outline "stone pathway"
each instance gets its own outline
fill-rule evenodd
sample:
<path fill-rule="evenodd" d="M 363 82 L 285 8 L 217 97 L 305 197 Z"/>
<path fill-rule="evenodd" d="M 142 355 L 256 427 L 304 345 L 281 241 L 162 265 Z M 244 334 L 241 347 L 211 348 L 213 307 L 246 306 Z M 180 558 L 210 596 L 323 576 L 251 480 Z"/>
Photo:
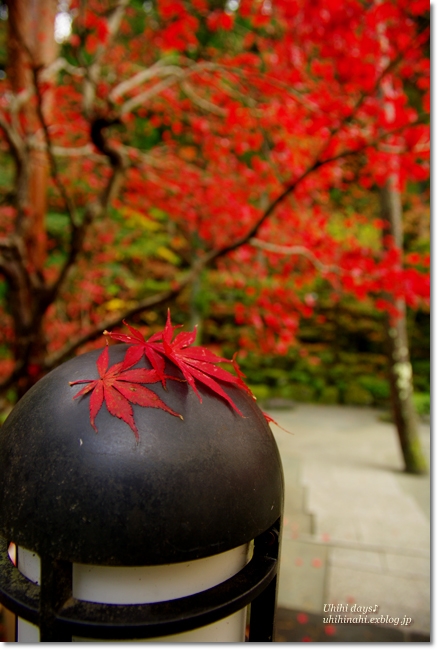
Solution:
<path fill-rule="evenodd" d="M 285 508 L 278 604 L 282 609 L 320 617 L 321 626 L 331 613 L 324 612 L 324 605 L 341 606 L 351 616 L 358 607 L 371 607 L 376 610 L 366 615 L 379 618 L 379 625 L 374 625 L 371 634 L 377 642 L 380 628 L 383 642 L 391 629 L 406 640 L 417 634 L 419 640 L 426 640 L 430 627 L 430 477 L 405 476 L 394 425 L 379 421 L 380 412 L 374 409 L 302 404 L 291 410 L 269 412 L 279 424 L 293 433 L 289 434 L 272 425 L 282 459 L 285 478 Z M 334 636 L 342 631 L 343 641 L 349 633 L 357 640 L 357 626 L 342 623 L 335 626 Z M 421 422 L 420 433 L 425 452 L 429 457 L 429 426 Z M 400 622 L 410 620 L 410 625 L 403 627 Z"/>

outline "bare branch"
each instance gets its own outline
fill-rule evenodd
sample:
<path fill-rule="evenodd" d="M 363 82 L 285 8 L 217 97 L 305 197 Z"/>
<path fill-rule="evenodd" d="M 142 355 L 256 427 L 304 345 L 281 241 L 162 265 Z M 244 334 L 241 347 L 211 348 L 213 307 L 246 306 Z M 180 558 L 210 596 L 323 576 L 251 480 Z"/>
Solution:
<path fill-rule="evenodd" d="M 51 79 L 53 75 L 63 70 L 64 70 L 73 76 L 82 77 L 84 76 L 86 72 L 85 68 L 72 65 L 63 57 L 58 57 L 54 62 L 47 66 L 41 71 L 40 78 L 43 82 Z"/>
<path fill-rule="evenodd" d="M 99 64 L 103 56 L 110 46 L 112 40 L 118 32 L 123 16 L 130 0 L 117 0 L 117 1 L 107 21 L 108 31 L 108 37 L 105 43 L 99 44 L 92 65 Z"/>
<path fill-rule="evenodd" d="M 178 66 L 164 64 L 163 58 L 148 68 L 140 71 L 132 77 L 122 82 L 112 89 L 109 95 L 109 100 L 114 102 L 121 96 L 139 86 L 143 83 L 158 76 L 164 76 L 173 74 L 178 75 L 182 69 Z"/>
<path fill-rule="evenodd" d="M 181 87 L 188 97 L 197 105 L 204 110 L 212 113 L 221 117 L 227 116 L 227 111 L 206 99 L 199 96 L 188 82 L 182 82 Z"/>
<path fill-rule="evenodd" d="M 219 67 L 207 62 L 203 62 L 199 64 L 192 64 L 186 69 L 179 66 L 162 65 L 142 71 L 133 77 L 117 87 L 118 88 L 124 84 L 123 92 L 130 90 L 148 79 L 163 76 L 167 77 L 165 79 L 125 102 L 119 109 L 121 114 L 131 111 L 151 98 L 176 83 L 181 82 L 196 74 L 204 72 L 208 70 L 217 70 Z M 218 111 L 223 110 L 218 107 L 209 103 L 209 111 Z M 116 93 L 113 91 L 115 99 L 121 94 L 120 89 Z M 196 100 L 207 101 L 201 99 L 196 93 Z M 210 107 L 214 106 L 214 110 Z M 112 98 L 113 94 L 109 96 Z"/>
<path fill-rule="evenodd" d="M 255 74 L 258 78 L 262 78 L 273 86 L 285 90 L 295 99 L 297 103 L 301 104 L 312 111 L 321 112 L 320 106 L 313 101 L 308 99 L 304 94 L 291 87 L 291 85 L 284 82 L 258 70 Z M 218 70 L 221 68 L 225 71 L 232 74 L 239 79 L 240 83 L 244 80 L 248 81 L 252 75 L 251 71 L 245 72 L 242 70 L 233 66 L 221 65 L 223 66 L 217 66 Z M 247 101 L 248 101 L 248 95 L 237 91 L 237 95 Z M 236 92 L 236 90 L 226 89 L 232 97 Z M 243 88 L 247 91 L 247 87 Z"/>
<path fill-rule="evenodd" d="M 29 160 L 27 144 L 22 138 L 15 127 L 15 119 L 10 126 L 3 117 L 0 117 L 0 127 L 4 132 L 10 148 L 15 164 L 15 185 L 14 202 L 17 212 L 14 227 L 16 236 L 19 237 L 24 234 L 25 226 L 25 213 L 27 204 L 28 190 L 29 166 Z"/>
<path fill-rule="evenodd" d="M 390 143 L 384 143 L 380 144 L 379 149 L 387 153 L 395 154 L 399 155 L 410 152 L 418 153 L 429 152 L 430 150 L 430 142 L 420 142 L 411 149 L 406 146 L 389 144 Z"/>
<path fill-rule="evenodd" d="M 179 81 L 179 76 L 173 75 L 157 83 L 151 88 L 137 95 L 123 104 L 119 109 L 121 115 L 128 113 L 143 104 L 151 98 L 157 95 L 167 88 L 170 87 Z"/>
<path fill-rule="evenodd" d="M 91 131 L 93 142 L 107 158 L 111 165 L 112 173 L 99 197 L 88 205 L 80 225 L 73 225 L 72 234 L 72 238 L 68 257 L 63 266 L 56 281 L 53 284 L 50 289 L 52 302 L 55 299 L 71 268 L 72 268 L 83 248 L 83 243 L 89 226 L 94 221 L 105 216 L 114 196 L 118 190 L 128 164 L 126 156 L 122 151 L 111 146 L 106 139 L 102 131 L 111 124 L 100 118 L 94 121 Z"/>
<path fill-rule="evenodd" d="M 0 238 L 0 269 L 7 275 L 11 268 L 15 275 L 19 272 L 34 291 L 42 291 L 44 288 L 44 283 L 39 274 L 29 269 L 28 258 L 24 241 L 22 237 L 14 233 L 6 237 Z"/>
<path fill-rule="evenodd" d="M 54 156 L 63 157 L 87 157 L 88 159 L 101 160 L 105 160 L 105 156 L 100 154 L 96 154 L 94 148 L 91 144 L 87 144 L 80 147 L 65 147 L 53 145 L 52 150 Z"/>
<path fill-rule="evenodd" d="M 32 68 L 34 87 L 37 100 L 36 107 L 37 113 L 44 135 L 46 145 L 46 149 L 50 164 L 52 177 L 62 197 L 73 229 L 77 227 L 76 212 L 74 204 L 60 178 L 57 162 L 53 152 L 49 128 L 46 122 L 43 111 L 43 97 L 39 86 L 38 71 L 35 67 Z"/>
<path fill-rule="evenodd" d="M 0 127 L 3 131 L 5 135 L 9 145 L 11 147 L 12 153 L 17 162 L 21 162 L 25 153 L 25 146 L 23 141 L 18 133 L 14 127 L 7 122 L 7 120 L 0 116 Z"/>
<path fill-rule="evenodd" d="M 257 248 L 270 252 L 283 255 L 298 255 L 306 257 L 321 273 L 332 272 L 338 273 L 342 270 L 340 267 L 333 265 L 326 265 L 319 260 L 309 249 L 303 246 L 286 246 L 269 243 L 256 238 L 251 238 L 248 243 Z"/>
<path fill-rule="evenodd" d="M 111 42 L 117 33 L 127 6 L 130 0 L 118 0 L 110 16 L 107 21 L 109 35 L 105 43 L 98 46 L 92 63 L 88 66 L 84 66 L 85 71 L 84 80 L 84 113 L 89 116 L 92 114 L 92 108 L 95 97 L 96 86 L 99 80 L 101 69 L 101 62 L 103 57 L 110 46 Z"/>

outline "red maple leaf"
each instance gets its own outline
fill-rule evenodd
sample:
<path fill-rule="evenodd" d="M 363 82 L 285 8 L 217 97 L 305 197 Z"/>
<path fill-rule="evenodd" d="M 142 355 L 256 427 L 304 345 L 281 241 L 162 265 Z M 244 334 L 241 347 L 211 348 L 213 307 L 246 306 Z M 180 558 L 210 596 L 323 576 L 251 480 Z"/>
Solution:
<path fill-rule="evenodd" d="M 250 390 L 243 381 L 244 376 L 238 367 L 234 357 L 232 361 L 218 356 L 202 346 L 193 346 L 196 336 L 196 329 L 192 332 L 183 332 L 179 334 L 172 340 L 176 329 L 180 327 L 172 325 L 169 310 L 164 330 L 155 334 L 146 341 L 139 331 L 125 323 L 131 332 L 131 336 L 116 333 L 104 332 L 113 338 L 130 344 L 124 360 L 125 368 L 139 361 L 143 354 L 148 358 L 159 377 L 163 381 L 165 364 L 164 357 L 170 360 L 179 368 L 187 382 L 195 392 L 202 403 L 202 399 L 197 389 L 196 381 L 200 382 L 208 387 L 225 400 L 241 415 L 243 415 L 217 380 L 231 384 L 237 385 L 253 396 Z M 237 373 L 237 377 L 216 365 L 220 363 L 232 363 Z"/>
<path fill-rule="evenodd" d="M 124 362 L 116 363 L 108 370 L 109 356 L 107 346 L 97 360 L 96 364 L 100 379 L 86 379 L 70 382 L 71 386 L 84 383 L 88 384 L 73 397 L 75 399 L 91 392 L 89 408 L 90 408 L 90 423 L 96 431 L 95 419 L 104 401 L 110 414 L 121 419 L 129 425 L 138 440 L 139 438 L 138 430 L 135 423 L 131 404 L 136 404 L 145 407 L 159 408 L 183 420 L 182 416 L 171 409 L 152 391 L 141 384 L 158 382 L 160 379 L 155 369 L 150 370 L 144 369 L 124 369 Z"/>
<path fill-rule="evenodd" d="M 158 354 L 156 348 L 153 343 L 162 337 L 162 332 L 156 333 L 147 340 L 144 337 L 138 330 L 132 327 L 125 321 L 123 322 L 132 334 L 127 336 L 126 334 L 109 332 L 105 330 L 103 334 L 117 340 L 128 344 L 129 346 L 124 358 L 123 365 L 123 369 L 129 368 L 138 362 L 144 355 L 148 359 L 163 385 L 165 387 L 166 383 L 165 366 L 165 361 L 161 354 Z"/>

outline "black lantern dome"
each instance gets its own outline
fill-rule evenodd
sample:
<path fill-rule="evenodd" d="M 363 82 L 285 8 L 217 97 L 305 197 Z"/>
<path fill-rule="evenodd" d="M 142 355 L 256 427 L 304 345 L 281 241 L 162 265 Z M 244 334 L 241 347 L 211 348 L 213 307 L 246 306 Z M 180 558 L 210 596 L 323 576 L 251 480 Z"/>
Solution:
<path fill-rule="evenodd" d="M 104 403 L 96 418 L 97 434 L 90 424 L 89 395 L 73 400 L 80 387 L 68 385 L 74 380 L 98 378 L 96 363 L 101 351 L 97 350 L 72 359 L 45 376 L 18 403 L 0 430 L 0 535 L 27 549 L 71 562 L 107 565 L 149 565 L 188 561 L 220 553 L 248 542 L 267 530 L 281 516 L 283 488 L 281 463 L 275 441 L 262 413 L 252 398 L 239 388 L 224 384 L 224 388 L 245 417 L 240 416 L 224 400 L 198 383 L 202 404 L 187 383 L 169 380 L 166 391 L 159 383 L 148 385 L 170 408 L 184 417 L 183 421 L 161 409 L 133 406 L 139 441 L 126 423 L 110 415 Z M 122 361 L 127 345 L 114 345 L 109 348 L 110 364 Z M 178 370 L 169 364 L 168 373 L 177 376 Z M 138 366 L 149 367 L 144 359 Z"/>

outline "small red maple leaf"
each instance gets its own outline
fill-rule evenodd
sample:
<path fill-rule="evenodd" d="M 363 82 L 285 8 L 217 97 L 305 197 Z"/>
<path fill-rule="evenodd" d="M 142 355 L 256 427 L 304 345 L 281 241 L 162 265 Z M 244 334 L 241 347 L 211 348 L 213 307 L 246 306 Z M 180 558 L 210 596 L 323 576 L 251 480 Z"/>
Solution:
<path fill-rule="evenodd" d="M 123 369 L 124 362 L 116 363 L 108 370 L 109 356 L 108 347 L 104 348 L 96 363 L 100 379 L 93 380 L 86 379 L 70 382 L 71 386 L 85 383 L 89 384 L 74 396 L 74 400 L 91 392 L 89 408 L 90 408 L 90 422 L 97 433 L 95 419 L 104 401 L 110 414 L 121 419 L 129 425 L 138 441 L 139 437 L 138 430 L 135 423 L 131 404 L 136 404 L 145 407 L 159 408 L 177 417 L 183 419 L 181 415 L 171 409 L 152 391 L 141 384 L 158 382 L 160 379 L 155 369 L 150 370 L 144 369 Z"/>
<path fill-rule="evenodd" d="M 181 371 L 184 377 L 202 402 L 202 399 L 196 387 L 196 380 L 207 386 L 217 394 L 227 401 L 239 415 L 243 415 L 230 397 L 219 384 L 217 380 L 244 387 L 246 391 L 252 394 L 240 377 L 244 374 L 239 371 L 238 377 L 215 365 L 219 363 L 233 363 L 230 360 L 220 357 L 201 346 L 192 346 L 196 338 L 196 329 L 192 332 L 184 332 L 179 334 L 172 340 L 176 327 L 171 325 L 170 311 L 168 311 L 166 324 L 162 336 L 162 344 L 164 353 Z M 157 351 L 160 348 L 155 343 Z M 234 361 L 234 367 L 238 365 Z"/>
<path fill-rule="evenodd" d="M 125 355 L 123 363 L 123 369 L 129 368 L 138 362 L 144 355 L 150 362 L 157 374 L 164 387 L 166 386 L 165 365 L 165 359 L 158 353 L 153 345 L 153 342 L 159 340 L 163 334 L 160 332 L 146 340 L 138 330 L 132 327 L 125 321 L 122 321 L 130 331 L 131 335 L 127 335 L 120 333 L 109 332 L 105 330 L 103 334 L 117 340 L 128 344 L 129 346 Z"/>

